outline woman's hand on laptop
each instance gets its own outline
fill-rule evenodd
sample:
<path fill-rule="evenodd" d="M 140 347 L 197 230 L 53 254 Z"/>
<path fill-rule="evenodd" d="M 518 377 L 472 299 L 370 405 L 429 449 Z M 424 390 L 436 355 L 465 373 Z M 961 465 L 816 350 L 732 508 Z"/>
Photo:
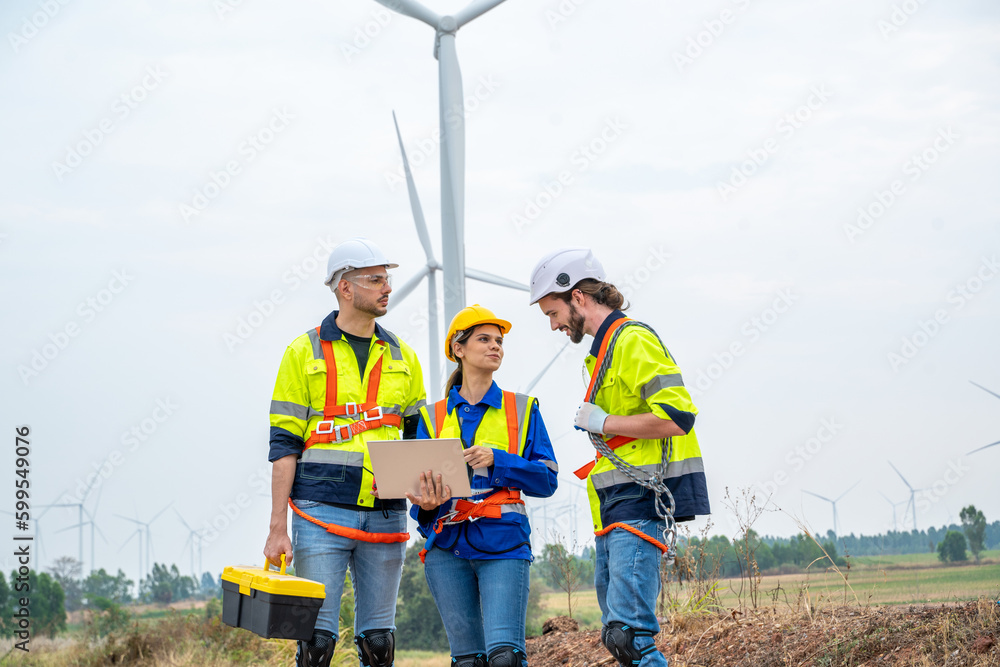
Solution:
<path fill-rule="evenodd" d="M 432 471 L 420 472 L 420 496 L 415 496 L 410 492 L 406 492 L 407 499 L 412 503 L 419 506 L 423 510 L 431 510 L 435 509 L 447 501 L 451 498 L 451 491 L 449 486 L 443 484 L 441 474 L 434 476 Z"/>

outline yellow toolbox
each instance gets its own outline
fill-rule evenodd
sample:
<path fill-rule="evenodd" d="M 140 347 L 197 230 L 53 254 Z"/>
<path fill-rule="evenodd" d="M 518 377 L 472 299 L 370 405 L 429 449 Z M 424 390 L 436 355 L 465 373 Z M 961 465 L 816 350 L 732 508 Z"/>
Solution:
<path fill-rule="evenodd" d="M 272 570 L 267 559 L 263 568 L 244 566 L 227 566 L 222 574 L 223 602 L 222 621 L 229 625 L 249 630 L 265 638 L 309 640 L 312 636 L 318 613 L 325 598 L 324 584 L 287 574 L 284 555 L 282 555 L 280 571 Z"/>

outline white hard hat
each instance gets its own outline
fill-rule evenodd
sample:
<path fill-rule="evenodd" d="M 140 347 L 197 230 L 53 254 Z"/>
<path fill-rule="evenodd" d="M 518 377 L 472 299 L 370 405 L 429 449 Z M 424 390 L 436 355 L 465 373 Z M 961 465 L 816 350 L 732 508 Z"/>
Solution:
<path fill-rule="evenodd" d="M 388 262 L 379 248 L 371 240 L 361 237 L 356 237 L 343 242 L 336 246 L 330 254 L 325 284 L 330 286 L 331 291 L 335 291 L 340 278 L 345 272 L 356 269 L 378 266 L 385 266 L 389 269 L 397 268 L 398 264 Z"/>
<path fill-rule="evenodd" d="M 532 272 L 530 282 L 530 305 L 533 305 L 548 294 L 566 292 L 583 279 L 590 278 L 604 282 L 606 274 L 603 267 L 589 248 L 575 247 L 556 250 L 541 259 Z"/>

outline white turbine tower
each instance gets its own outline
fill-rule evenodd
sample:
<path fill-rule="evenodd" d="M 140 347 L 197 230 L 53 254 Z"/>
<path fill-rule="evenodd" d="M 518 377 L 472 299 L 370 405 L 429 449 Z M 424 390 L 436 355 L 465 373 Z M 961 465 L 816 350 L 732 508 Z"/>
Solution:
<path fill-rule="evenodd" d="M 926 489 L 914 489 L 896 467 L 889 460 L 889 464 L 908 488 L 910 492 L 910 498 L 907 506 L 912 509 L 913 530 L 917 530 L 916 508 L 915 495 L 917 491 L 923 491 Z M 904 517 L 905 515 L 905 509 L 904 511 Z"/>
<path fill-rule="evenodd" d="M 439 77 L 439 119 L 441 143 L 441 210 L 442 264 L 436 262 L 397 123 L 396 131 L 402 153 L 410 202 L 418 234 L 427 259 L 425 267 L 398 290 L 394 303 L 398 303 L 417 286 L 424 277 L 428 277 L 431 362 L 430 380 L 433 399 L 441 390 L 438 333 L 438 320 L 435 272 L 441 269 L 443 276 L 444 311 L 445 322 L 449 322 L 466 304 L 465 279 L 468 278 L 528 292 L 527 286 L 486 272 L 466 268 L 464 250 L 465 163 L 465 127 L 463 86 L 455 45 L 455 33 L 464 25 L 500 4 L 504 0 L 475 0 L 466 7 L 453 15 L 440 16 L 414 0 L 375 0 L 389 9 L 424 22 L 436 30 L 434 54 L 438 61 Z"/>
<path fill-rule="evenodd" d="M 836 503 L 839 501 L 861 482 L 859 480 L 846 491 L 836 498 L 832 500 L 818 494 L 809 491 L 803 490 L 803 492 L 831 503 L 833 515 L 833 531 L 835 535 L 840 536 L 838 524 L 838 517 Z"/>

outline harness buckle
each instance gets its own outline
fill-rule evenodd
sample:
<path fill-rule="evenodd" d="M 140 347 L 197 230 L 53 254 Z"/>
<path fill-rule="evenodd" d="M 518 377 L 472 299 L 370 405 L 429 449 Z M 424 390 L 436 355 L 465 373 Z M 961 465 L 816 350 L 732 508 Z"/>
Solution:
<path fill-rule="evenodd" d="M 334 441 L 338 444 L 351 440 L 355 436 L 349 424 L 343 424 L 334 427 L 332 432 L 334 433 L 336 440 Z"/>
<path fill-rule="evenodd" d="M 344 404 L 345 412 L 345 416 L 357 416 L 360 412 L 358 403 L 354 402 L 348 402 Z"/>
<path fill-rule="evenodd" d="M 336 427 L 334 420 L 327 420 L 318 422 L 315 428 L 315 433 L 320 434 L 328 434 L 333 432 Z M 325 425 L 329 425 L 329 427 L 325 429 Z"/>
<path fill-rule="evenodd" d="M 366 412 L 360 418 L 365 421 L 377 421 L 383 419 L 383 407 L 380 405 L 378 405 Z M 375 416 L 371 414 L 374 410 Z"/>

